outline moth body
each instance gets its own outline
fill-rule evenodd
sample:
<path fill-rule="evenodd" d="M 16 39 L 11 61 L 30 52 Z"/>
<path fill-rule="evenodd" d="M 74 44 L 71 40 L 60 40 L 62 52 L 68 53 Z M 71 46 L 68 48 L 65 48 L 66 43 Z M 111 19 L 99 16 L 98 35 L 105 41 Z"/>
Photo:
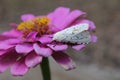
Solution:
<path fill-rule="evenodd" d="M 89 31 L 88 32 L 89 26 L 89 25 L 85 23 L 81 24 L 78 24 L 70 27 L 58 32 L 55 34 L 54 33 L 53 40 L 61 42 L 66 42 L 67 44 L 67 42 L 80 44 L 85 43 L 89 43 L 91 41 L 91 37 Z"/>

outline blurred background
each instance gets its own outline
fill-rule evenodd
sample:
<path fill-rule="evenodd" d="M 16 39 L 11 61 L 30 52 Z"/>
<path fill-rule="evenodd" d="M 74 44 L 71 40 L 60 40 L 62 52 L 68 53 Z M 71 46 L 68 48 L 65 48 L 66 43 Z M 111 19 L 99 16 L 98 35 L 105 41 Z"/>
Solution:
<path fill-rule="evenodd" d="M 83 50 L 78 52 L 70 49 L 66 51 L 76 62 L 78 67 L 74 70 L 70 71 L 66 71 L 59 66 L 51 57 L 50 60 L 52 75 L 52 80 L 120 80 L 120 0 L 0 0 L 0 32 L 2 32 L 10 29 L 9 24 L 9 23 L 14 22 L 19 23 L 20 21 L 20 16 L 23 14 L 28 13 L 32 13 L 36 15 L 41 15 L 46 14 L 52 11 L 56 8 L 60 6 L 68 7 L 72 9 L 79 9 L 84 11 L 88 13 L 88 19 L 93 20 L 97 26 L 96 33 L 95 33 L 98 37 L 98 42 L 94 44 L 89 44 L 86 49 Z M 35 68 L 30 70 L 25 76 L 21 77 L 14 77 L 10 74 L 9 70 L 0 75 L 0 80 L 42 80 L 42 78 L 39 66 Z"/>

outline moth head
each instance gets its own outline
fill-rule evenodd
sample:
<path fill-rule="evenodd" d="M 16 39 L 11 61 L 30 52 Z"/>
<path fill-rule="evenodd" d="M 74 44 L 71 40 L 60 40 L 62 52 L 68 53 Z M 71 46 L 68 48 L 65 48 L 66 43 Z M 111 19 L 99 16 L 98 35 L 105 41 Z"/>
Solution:
<path fill-rule="evenodd" d="M 58 33 L 54 34 L 53 40 L 57 41 L 61 41 L 65 36 L 62 34 L 60 33 L 62 32 L 56 32 Z"/>

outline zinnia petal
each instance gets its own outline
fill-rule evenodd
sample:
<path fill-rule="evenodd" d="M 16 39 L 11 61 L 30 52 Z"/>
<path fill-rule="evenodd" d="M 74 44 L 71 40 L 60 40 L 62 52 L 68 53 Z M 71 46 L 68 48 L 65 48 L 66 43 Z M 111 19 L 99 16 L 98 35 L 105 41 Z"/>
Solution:
<path fill-rule="evenodd" d="M 76 65 L 75 64 L 71 58 L 66 54 L 62 52 L 55 52 L 57 53 L 53 53 L 53 55 L 52 55 L 56 62 L 60 64 L 64 69 L 69 70 L 74 69 Z"/>
<path fill-rule="evenodd" d="M 37 37 L 38 32 L 31 32 L 27 35 L 26 39 L 27 41 L 34 42 L 36 39 L 36 35 Z"/>
<path fill-rule="evenodd" d="M 67 49 L 68 47 L 68 45 L 62 44 L 48 44 L 46 45 L 55 51 L 63 51 Z"/>
<path fill-rule="evenodd" d="M 25 59 L 23 58 L 22 57 L 19 61 L 15 62 L 16 63 L 11 66 L 11 71 L 12 75 L 17 76 L 23 76 L 29 69 L 25 64 Z"/>
<path fill-rule="evenodd" d="M 1 56 L 6 53 L 6 50 L 0 50 L 0 56 Z"/>
<path fill-rule="evenodd" d="M 1 34 L 8 37 L 21 37 L 22 33 L 21 32 L 16 30 L 17 29 L 12 29 L 12 30 L 4 32 L 4 33 Z"/>
<path fill-rule="evenodd" d="M 48 14 L 47 17 L 51 20 L 49 24 L 53 24 L 54 16 L 54 12 L 52 12 Z"/>
<path fill-rule="evenodd" d="M 54 12 L 54 17 L 53 21 L 55 22 L 53 22 L 56 27 L 60 27 L 59 26 L 65 18 L 69 15 L 70 9 L 68 8 L 62 7 L 57 8 Z M 59 16 L 61 17 L 58 17 Z"/>
<path fill-rule="evenodd" d="M 71 24 L 72 24 L 73 20 L 74 21 L 79 17 L 86 14 L 87 13 L 77 10 L 75 10 L 71 12 L 63 21 L 61 25 L 59 25 L 60 30 L 61 30 L 67 27 Z"/>
<path fill-rule="evenodd" d="M 18 53 L 23 54 L 27 54 L 33 50 L 33 48 L 32 44 L 20 44 L 16 45 L 15 49 L 17 52 Z"/>
<path fill-rule="evenodd" d="M 4 43 L 9 44 L 14 44 L 12 45 L 20 43 L 23 41 L 21 39 L 17 39 L 13 38 L 14 39 L 8 39 L 4 41 Z"/>
<path fill-rule="evenodd" d="M 6 36 L 2 35 L 0 35 L 0 42 L 4 40 L 10 39 L 11 37 Z"/>
<path fill-rule="evenodd" d="M 76 45 L 71 47 L 76 50 L 80 50 L 86 47 L 85 46 L 84 44 L 80 44 L 82 45 Z"/>
<path fill-rule="evenodd" d="M 1 50 L 5 50 L 15 46 L 15 44 L 21 43 L 23 41 L 19 39 L 13 39 L 15 38 L 11 39 L 13 38 L 9 39 L 8 39 L 0 42 L 0 48 Z"/>
<path fill-rule="evenodd" d="M 13 28 L 17 28 L 18 24 L 14 23 L 10 23 L 9 26 Z"/>
<path fill-rule="evenodd" d="M 93 35 L 91 37 L 91 41 L 93 42 L 97 42 L 97 36 Z"/>
<path fill-rule="evenodd" d="M 14 45 L 11 45 L 4 42 L 1 42 L 0 45 L 0 49 L 3 50 L 4 50 L 14 47 Z"/>
<path fill-rule="evenodd" d="M 45 36 L 41 36 L 38 40 L 43 44 L 52 42 L 52 37 L 51 39 L 50 35 L 43 35 Z"/>
<path fill-rule="evenodd" d="M 33 47 L 35 51 L 38 55 L 43 55 L 41 56 L 47 57 L 51 55 L 52 54 L 52 50 L 50 48 L 40 47 L 36 42 L 33 46 Z"/>
<path fill-rule="evenodd" d="M 21 20 L 23 21 L 27 21 L 32 19 L 36 17 L 32 14 L 25 14 L 21 16 Z"/>
<path fill-rule="evenodd" d="M 42 61 L 42 56 L 37 55 L 35 52 L 31 52 L 26 58 L 25 60 L 25 64 L 29 67 L 34 67 Z"/>
<path fill-rule="evenodd" d="M 3 72 L 15 62 L 19 55 L 17 55 L 17 54 L 14 50 L 10 50 L 8 51 L 4 54 L 1 56 L 0 57 L 0 72 Z"/>
<path fill-rule="evenodd" d="M 93 21 L 90 21 L 89 31 L 90 30 L 91 31 L 96 29 L 96 27 Z"/>
<path fill-rule="evenodd" d="M 96 29 L 96 27 L 94 23 L 95 22 L 93 22 L 89 20 L 83 19 L 85 20 L 78 20 L 74 23 L 76 24 L 85 23 L 89 24 L 89 30 L 91 31 Z"/>
<path fill-rule="evenodd" d="M 68 15 L 70 11 L 70 9 L 68 8 L 62 7 L 58 7 L 60 8 L 57 8 L 54 12 L 47 15 L 49 19 L 50 17 L 51 21 L 50 24 L 54 24 L 53 25 L 51 25 L 55 27 L 51 27 L 50 30 L 54 32 L 58 30 L 59 30 L 60 27 L 58 26 L 61 25 L 61 24 L 63 21 Z M 59 16 L 60 16 L 60 17 L 59 18 Z"/>

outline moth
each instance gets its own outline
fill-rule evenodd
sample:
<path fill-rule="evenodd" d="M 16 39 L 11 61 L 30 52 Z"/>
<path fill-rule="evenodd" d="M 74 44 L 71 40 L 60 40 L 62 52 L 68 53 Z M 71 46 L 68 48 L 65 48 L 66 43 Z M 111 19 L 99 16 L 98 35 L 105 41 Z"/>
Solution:
<path fill-rule="evenodd" d="M 81 23 L 83 24 L 78 24 L 65 29 L 58 32 L 54 34 L 53 39 L 55 41 L 62 42 L 71 43 L 82 44 L 86 44 L 90 42 L 91 40 L 91 36 L 89 30 L 88 32 L 89 26 L 89 24 L 85 23 Z"/>

